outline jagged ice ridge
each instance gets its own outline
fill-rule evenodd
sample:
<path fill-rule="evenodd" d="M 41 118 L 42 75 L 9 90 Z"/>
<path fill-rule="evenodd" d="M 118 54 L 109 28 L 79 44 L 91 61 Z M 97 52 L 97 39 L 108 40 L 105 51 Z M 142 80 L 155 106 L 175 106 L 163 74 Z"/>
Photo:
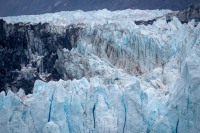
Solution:
<path fill-rule="evenodd" d="M 112 12 L 105 10 L 100 11 L 86 12 L 79 11 L 31 16 L 8 17 L 3 19 L 10 23 L 22 22 L 25 23 L 32 23 L 45 22 L 50 23 L 50 32 L 54 32 L 62 34 L 63 29 L 72 29 L 75 27 L 79 27 L 77 40 L 69 39 L 73 47 L 69 50 L 65 48 L 57 50 L 58 59 L 56 61 L 54 67 L 63 74 L 63 79 L 56 81 L 45 82 L 38 80 L 34 83 L 33 94 L 25 95 L 21 88 L 16 94 L 9 90 L 6 96 L 4 91 L 0 93 L 0 132 L 14 132 L 19 133 L 23 132 L 36 133 L 61 133 L 92 132 L 110 132 L 137 133 L 141 132 L 152 133 L 197 133 L 200 129 L 200 107 L 199 103 L 200 87 L 200 23 L 195 28 L 193 20 L 187 24 L 182 24 L 175 16 L 171 22 L 166 21 L 165 15 L 172 11 L 164 10 L 161 11 L 157 10 L 129 10 Z M 158 18 L 152 25 L 135 25 L 134 20 L 146 20 Z"/>

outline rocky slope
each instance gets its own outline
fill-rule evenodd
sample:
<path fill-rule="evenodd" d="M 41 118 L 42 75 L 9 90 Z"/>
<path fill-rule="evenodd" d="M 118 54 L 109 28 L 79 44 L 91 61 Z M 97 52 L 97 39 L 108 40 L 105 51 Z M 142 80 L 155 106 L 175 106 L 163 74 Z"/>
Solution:
<path fill-rule="evenodd" d="M 33 85 L 36 79 L 40 79 L 45 81 L 56 80 L 63 78 L 62 74 L 60 73 L 54 68 L 55 62 L 58 58 L 57 51 L 59 49 L 65 48 L 71 50 L 74 44 L 68 39 L 74 39 L 75 41 L 78 36 L 76 35 L 79 30 L 75 28 L 71 32 L 69 29 L 65 28 L 61 30 L 57 27 L 53 27 L 46 23 L 44 24 L 39 23 L 34 25 L 28 24 L 19 23 L 13 24 L 8 24 L 4 21 L 0 19 L 0 45 L 1 49 L 0 54 L 0 69 L 1 67 L 0 76 L 0 91 L 10 89 L 18 92 L 19 88 L 23 88 L 27 94 L 32 92 Z"/>
<path fill-rule="evenodd" d="M 175 12 L 170 13 L 166 16 L 168 21 L 171 21 L 174 16 L 175 16 L 183 23 L 187 23 L 193 19 L 195 20 L 197 26 L 198 22 L 200 22 L 200 4 L 197 5 L 190 5 L 188 9 L 183 11 Z"/>

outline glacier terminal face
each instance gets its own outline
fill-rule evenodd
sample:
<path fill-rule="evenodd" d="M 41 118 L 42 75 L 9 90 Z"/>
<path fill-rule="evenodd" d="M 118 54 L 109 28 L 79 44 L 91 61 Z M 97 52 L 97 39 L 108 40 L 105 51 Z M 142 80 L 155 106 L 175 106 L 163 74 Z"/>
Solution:
<path fill-rule="evenodd" d="M 178 18 L 174 17 L 168 22 L 166 18 L 167 14 L 173 12 L 168 10 L 128 10 L 111 12 L 106 10 L 100 10 L 98 11 L 85 12 L 79 11 L 67 12 L 30 16 L 7 17 L 0 21 L 0 55 L 1 63 L 0 68 L 1 72 L 0 115 L 0 133 L 86 133 L 94 132 L 100 133 L 198 133 L 200 129 L 200 44 L 200 24 L 196 24 L 194 20 L 183 24 Z M 149 23 L 139 25 L 135 22 L 144 21 Z"/>

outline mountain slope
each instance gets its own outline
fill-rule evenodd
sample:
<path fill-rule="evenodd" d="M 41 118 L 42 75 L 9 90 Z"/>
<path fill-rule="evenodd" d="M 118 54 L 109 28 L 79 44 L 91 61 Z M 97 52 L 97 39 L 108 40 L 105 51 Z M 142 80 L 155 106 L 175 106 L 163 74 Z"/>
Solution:
<path fill-rule="evenodd" d="M 64 11 L 73 10 L 82 10 L 86 11 L 93 10 L 97 10 L 106 8 L 110 10 L 118 10 L 130 8 L 133 9 L 162 9 L 181 10 L 186 9 L 188 5 L 200 3 L 199 0 L 175 0 L 177 1 L 171 0 L 58 0 L 33 0 L 8 0 L 6 1 L 0 1 L 0 16 L 8 16 L 23 15 L 38 14 L 52 12 Z"/>

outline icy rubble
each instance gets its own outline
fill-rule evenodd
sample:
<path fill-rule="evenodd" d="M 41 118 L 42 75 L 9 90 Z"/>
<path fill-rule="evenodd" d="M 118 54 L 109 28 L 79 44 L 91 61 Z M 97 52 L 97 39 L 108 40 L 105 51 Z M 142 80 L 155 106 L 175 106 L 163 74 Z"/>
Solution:
<path fill-rule="evenodd" d="M 44 23 L 46 22 L 55 25 L 66 26 L 72 24 L 76 24 L 83 23 L 92 25 L 93 24 L 104 24 L 109 22 L 120 23 L 124 21 L 125 22 L 130 22 L 138 20 L 149 20 L 166 15 L 168 13 L 173 12 L 169 10 L 134 10 L 126 9 L 128 10 L 117 11 L 113 12 L 106 9 L 103 10 L 93 11 L 84 12 L 80 10 L 74 11 L 66 11 L 54 13 L 50 13 L 39 15 L 28 15 L 13 17 L 0 17 L 5 20 L 9 23 L 23 22 L 24 23 L 40 23 L 38 22 Z"/>
<path fill-rule="evenodd" d="M 102 25 L 97 25 L 91 26 L 87 25 L 82 31 L 80 37 L 80 42 L 86 41 L 86 43 L 91 44 L 93 49 L 98 56 L 110 61 L 109 62 L 113 65 L 119 68 L 123 69 L 130 74 L 135 74 L 140 75 L 148 72 L 152 70 L 157 67 L 164 67 L 167 62 L 169 62 L 170 58 L 176 55 L 176 53 L 180 52 L 182 45 L 190 46 L 194 44 L 198 36 L 198 31 L 199 31 L 198 27 L 194 28 L 191 28 L 193 22 L 189 23 L 188 25 L 184 24 L 182 25 L 180 21 L 175 17 L 172 22 L 167 23 L 164 17 L 156 21 L 153 25 L 143 26 L 145 25 L 136 25 L 133 23 L 127 23 L 126 25 L 113 23 L 110 23 Z"/>
<path fill-rule="evenodd" d="M 152 133 L 197 133 L 200 129 L 199 92 L 200 94 L 200 54 L 200 23 L 196 28 L 193 21 L 187 24 L 181 24 L 176 17 L 168 24 L 163 17 L 159 19 L 152 25 L 145 26 L 143 25 L 137 26 L 126 17 L 128 26 L 118 23 L 108 23 L 101 25 L 95 21 L 93 25 L 86 25 L 80 33 L 80 37 L 76 47 L 69 51 L 65 49 L 58 50 L 58 59 L 56 63 L 56 68 L 64 74 L 66 78 L 70 75 L 75 78 L 67 81 L 61 80 L 57 82 L 53 81 L 46 83 L 42 81 L 36 81 L 33 90 L 33 94 L 25 95 L 22 90 L 15 94 L 10 90 L 6 96 L 3 91 L 0 95 L 0 132 L 14 132 L 18 133 L 25 132 L 33 133 L 50 132 L 54 133 L 91 132 L 112 132 L 137 133 L 141 132 Z M 7 21 L 21 21 L 21 17 L 17 18 L 7 18 Z M 74 18 L 82 18 L 79 11 L 73 15 L 80 14 Z M 164 11 L 157 11 L 156 17 Z M 91 12 L 82 14 L 91 15 Z M 138 75 L 137 71 L 142 71 Z M 114 15 L 119 14 L 116 11 Z M 154 13 L 155 11 L 149 12 Z"/>

